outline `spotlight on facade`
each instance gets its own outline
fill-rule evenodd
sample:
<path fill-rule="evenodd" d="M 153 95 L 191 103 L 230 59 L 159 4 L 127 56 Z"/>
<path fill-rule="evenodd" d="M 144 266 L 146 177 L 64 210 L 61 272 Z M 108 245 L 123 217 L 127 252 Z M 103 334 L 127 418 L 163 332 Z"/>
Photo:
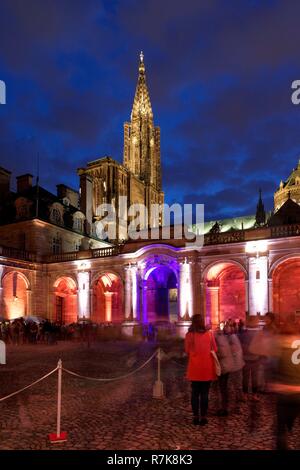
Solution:
<path fill-rule="evenodd" d="M 255 241 L 247 242 L 246 245 L 245 252 L 249 254 L 253 254 L 258 256 L 262 253 L 265 253 L 268 249 L 268 242 L 265 240 L 257 240 L 259 241 Z"/>

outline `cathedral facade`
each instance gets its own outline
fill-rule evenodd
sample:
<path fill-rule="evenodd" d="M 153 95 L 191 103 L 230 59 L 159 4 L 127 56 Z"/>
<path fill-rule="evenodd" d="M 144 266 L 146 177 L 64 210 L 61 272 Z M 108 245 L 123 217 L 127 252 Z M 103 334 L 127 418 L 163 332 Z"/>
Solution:
<path fill-rule="evenodd" d="M 131 115 L 130 122 L 124 122 L 124 138 L 123 165 L 109 157 L 105 157 L 88 163 L 86 168 L 79 169 L 81 193 L 81 208 L 86 215 L 89 227 L 101 220 L 105 214 L 105 205 L 112 204 L 116 215 L 116 223 L 114 240 L 127 240 L 127 231 L 131 218 L 129 208 L 135 204 L 142 210 L 140 229 L 162 226 L 163 220 L 163 207 L 157 213 L 153 213 L 153 206 L 163 206 L 164 200 L 164 194 L 162 190 L 162 181 L 160 151 L 160 128 L 154 125 L 152 108 L 147 85 L 143 52 L 140 57 L 138 80 Z"/>
<path fill-rule="evenodd" d="M 124 142 L 123 165 L 109 157 L 97 159 L 78 170 L 80 191 L 59 184 L 55 195 L 35 184 L 31 175 L 22 175 L 17 178 L 17 191 L 10 190 L 10 171 L 0 168 L 0 318 L 9 320 L 23 316 L 36 315 L 62 323 L 70 323 L 85 319 L 98 323 L 119 323 L 129 335 L 137 325 L 149 322 L 167 322 L 176 326 L 179 332 L 184 331 L 194 313 L 200 313 L 208 324 L 215 326 L 226 319 L 245 319 L 247 315 L 262 316 L 272 310 L 281 322 L 290 315 L 300 317 L 300 167 L 294 170 L 286 182 L 281 184 L 274 197 L 274 210 L 266 213 L 260 192 L 255 214 L 244 217 L 205 222 L 204 227 L 191 226 L 190 231 L 203 237 L 204 243 L 202 249 L 187 243 L 185 239 L 161 239 L 159 230 L 156 239 L 134 240 L 127 239 L 128 209 L 133 204 L 140 204 L 148 208 L 141 228 L 162 226 L 164 213 L 152 214 L 152 204 L 162 205 L 164 201 L 160 155 L 160 129 L 155 126 L 146 80 L 144 58 L 140 55 L 138 79 L 130 120 L 124 124 Z M 116 235 L 109 241 L 101 240 L 96 231 L 97 224 L 104 218 L 100 208 L 110 203 L 117 214 Z"/>

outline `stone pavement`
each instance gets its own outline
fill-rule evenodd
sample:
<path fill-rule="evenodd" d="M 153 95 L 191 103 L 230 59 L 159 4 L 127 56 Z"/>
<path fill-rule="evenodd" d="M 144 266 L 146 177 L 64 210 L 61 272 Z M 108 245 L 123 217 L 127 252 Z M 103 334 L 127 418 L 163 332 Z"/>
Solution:
<path fill-rule="evenodd" d="M 166 391 L 166 399 L 158 400 L 152 398 L 152 389 L 156 374 L 156 364 L 155 360 L 135 375 L 120 381 L 105 383 L 96 383 L 75 378 L 63 373 L 62 431 L 68 431 L 68 442 L 59 444 L 49 444 L 47 435 L 56 430 L 56 395 L 57 373 L 30 389 L 0 404 L 0 449 L 130 449 L 170 450 L 175 449 L 195 450 L 200 449 L 274 449 L 274 398 L 269 395 L 263 395 L 260 402 L 241 403 L 235 400 L 234 387 L 232 383 L 232 401 L 230 415 L 226 418 L 217 417 L 218 397 L 216 385 L 211 388 L 209 422 L 204 428 L 191 425 L 190 396 L 190 385 L 184 378 L 184 358 L 170 356 L 182 347 L 178 343 L 162 345 L 169 353 L 162 362 L 162 377 Z M 8 364 L 0 367 L 0 398 L 32 382 L 55 367 L 59 358 L 63 358 L 63 366 L 84 375 L 96 377 L 111 377 L 121 375 L 138 367 L 154 352 L 157 346 L 153 344 L 120 341 L 96 343 L 89 348 L 85 344 L 62 342 L 54 346 L 38 345 L 8 346 Z M 300 448 L 300 422 L 297 421 L 289 443 L 291 448 Z"/>

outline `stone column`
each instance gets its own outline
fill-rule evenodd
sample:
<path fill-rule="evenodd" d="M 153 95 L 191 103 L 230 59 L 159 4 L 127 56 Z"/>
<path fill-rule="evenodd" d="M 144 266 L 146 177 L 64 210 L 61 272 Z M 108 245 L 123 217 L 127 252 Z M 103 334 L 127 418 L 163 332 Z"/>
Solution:
<path fill-rule="evenodd" d="M 105 299 L 105 321 L 107 322 L 111 322 L 112 320 L 112 299 L 113 293 L 111 292 L 106 292 L 104 293 Z"/>
<path fill-rule="evenodd" d="M 93 317 L 93 288 L 90 287 L 89 290 L 89 299 L 90 313 L 90 317 L 89 317 L 92 321 Z"/>
<path fill-rule="evenodd" d="M 51 322 L 57 321 L 56 320 L 56 291 L 54 290 L 53 289 L 50 295 L 51 296 L 50 303 L 50 316 L 49 318 Z"/>
<path fill-rule="evenodd" d="M 90 275 L 89 271 L 79 271 L 77 274 L 78 287 L 77 296 L 77 303 L 78 307 L 77 312 L 78 320 L 83 318 L 90 319 Z"/>
<path fill-rule="evenodd" d="M 132 265 L 134 266 L 131 266 L 131 304 L 133 321 L 137 321 L 138 311 L 139 296 L 138 285 L 138 277 L 137 279 L 138 274 L 138 270 L 136 265 Z"/>
<path fill-rule="evenodd" d="M 206 286 L 206 293 L 207 305 L 206 320 L 208 323 L 210 322 L 212 326 L 217 326 L 220 322 L 219 300 L 219 286 Z"/>
<path fill-rule="evenodd" d="M 185 261 L 179 263 L 179 318 L 180 322 L 181 321 L 190 319 L 193 313 L 193 304 L 192 287 L 191 264 L 185 258 Z"/>
<path fill-rule="evenodd" d="M 124 269 L 125 269 L 125 297 L 124 301 L 125 305 L 125 321 L 129 321 L 131 318 L 131 274 L 130 265 L 126 265 Z"/>
<path fill-rule="evenodd" d="M 29 289 L 27 289 L 26 292 L 26 313 L 25 311 L 26 316 L 30 315 L 34 313 L 32 309 L 32 291 Z"/>
<path fill-rule="evenodd" d="M 4 312 L 3 297 L 3 287 L 0 287 L 0 315 L 4 317 Z"/>
<path fill-rule="evenodd" d="M 264 315 L 268 310 L 268 256 L 261 256 L 257 255 L 249 258 L 249 315 L 258 315 L 256 314 Z"/>
<path fill-rule="evenodd" d="M 268 279 L 268 310 L 271 312 L 273 312 L 273 279 L 271 278 L 272 279 Z"/>
<path fill-rule="evenodd" d="M 249 313 L 249 283 L 248 279 L 245 279 L 245 313 L 246 311 L 248 315 Z"/>

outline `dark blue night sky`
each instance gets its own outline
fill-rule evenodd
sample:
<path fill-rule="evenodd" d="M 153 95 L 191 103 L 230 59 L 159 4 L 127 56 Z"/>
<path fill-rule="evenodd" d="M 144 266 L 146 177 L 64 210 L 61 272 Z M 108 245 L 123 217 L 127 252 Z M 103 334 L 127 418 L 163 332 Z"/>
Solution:
<path fill-rule="evenodd" d="M 78 188 L 76 168 L 107 154 L 122 162 L 123 122 L 129 120 L 138 72 L 138 57 L 140 50 L 144 51 L 147 77 L 156 125 L 161 126 L 163 179 L 166 202 L 205 203 L 206 218 L 235 216 L 255 212 L 258 188 L 262 187 L 266 208 L 271 210 L 273 194 L 281 179 L 285 179 L 297 163 L 300 153 L 300 107 L 291 103 L 291 82 L 300 78 L 300 2 L 294 1 L 134 0 L 0 0 L 0 78 L 7 84 L 7 105 L 0 105 L 0 165 L 12 171 L 14 175 L 29 172 L 36 174 L 37 153 L 40 153 L 40 184 L 54 192 L 56 183 L 62 183 Z"/>

